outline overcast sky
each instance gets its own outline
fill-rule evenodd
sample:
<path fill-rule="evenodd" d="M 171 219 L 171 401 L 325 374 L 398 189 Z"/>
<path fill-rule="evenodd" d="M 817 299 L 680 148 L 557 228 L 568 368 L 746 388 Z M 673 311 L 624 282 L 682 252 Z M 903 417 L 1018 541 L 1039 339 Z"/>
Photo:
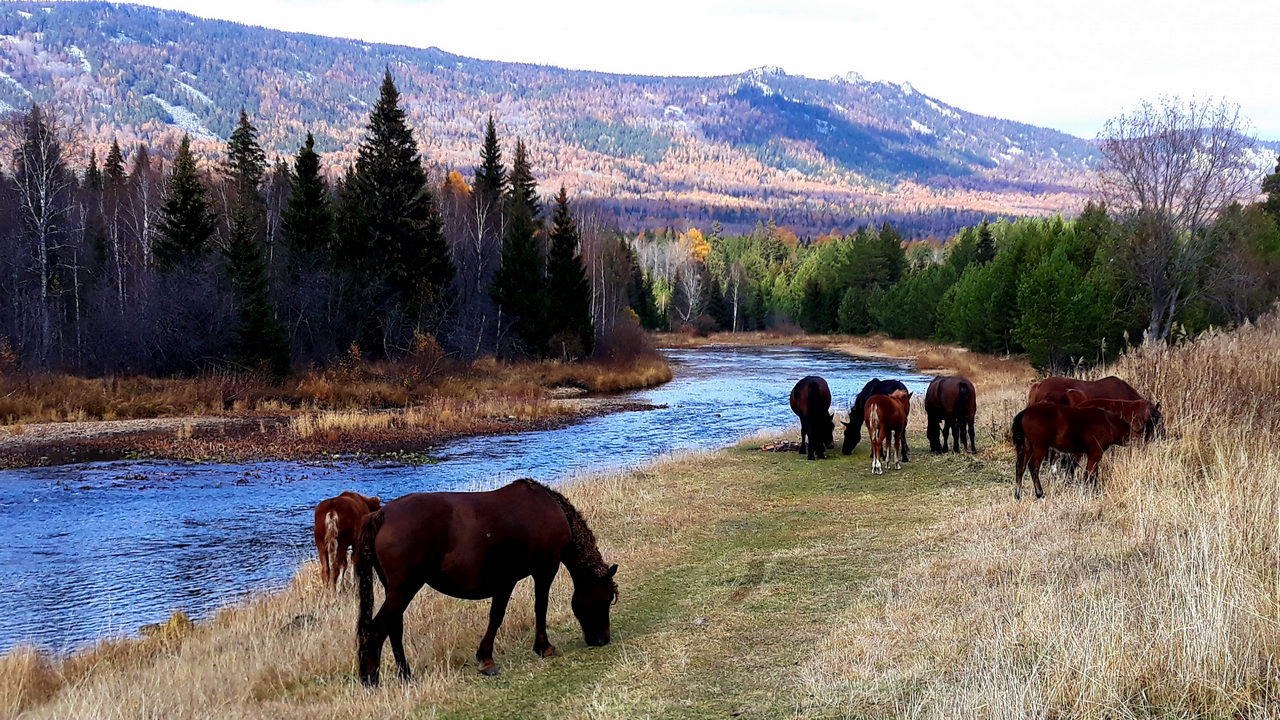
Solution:
<path fill-rule="evenodd" d="M 970 111 L 1057 128 L 1092 138 L 1106 119 L 1133 106 L 1138 99 L 1170 94 L 1221 97 L 1239 103 L 1261 138 L 1280 139 L 1280 0 L 1159 0 L 1080 0 L 1074 3 L 1045 0 L 882 0 L 874 3 L 857 0 L 673 0 L 536 2 L 521 0 L 149 0 L 145 4 L 280 29 L 446 50 L 476 58 L 528 62 L 602 71 L 670 75 L 732 74 L 761 65 L 778 65 L 790 73 L 822 78 L 855 70 L 870 79 L 910 81 L 918 90 Z"/>

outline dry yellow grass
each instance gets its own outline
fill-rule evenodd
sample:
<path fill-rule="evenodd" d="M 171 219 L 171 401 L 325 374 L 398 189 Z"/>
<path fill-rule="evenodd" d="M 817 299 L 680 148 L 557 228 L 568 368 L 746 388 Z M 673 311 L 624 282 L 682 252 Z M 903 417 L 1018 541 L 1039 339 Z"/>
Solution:
<path fill-rule="evenodd" d="M 852 613 L 800 676 L 801 686 L 823 705 L 853 715 L 883 713 L 915 717 L 1277 717 L 1280 711 L 1280 455 L 1280 315 L 1272 313 L 1253 327 L 1206 336 L 1180 348 L 1143 348 L 1095 374 L 1115 373 L 1163 404 L 1170 438 L 1154 444 L 1113 453 L 1104 470 L 1105 490 L 1100 494 L 1056 484 L 1045 502 L 1015 502 L 1005 486 L 986 493 L 988 501 L 960 511 L 929 534 L 927 557 L 876 587 L 878 611 Z"/>

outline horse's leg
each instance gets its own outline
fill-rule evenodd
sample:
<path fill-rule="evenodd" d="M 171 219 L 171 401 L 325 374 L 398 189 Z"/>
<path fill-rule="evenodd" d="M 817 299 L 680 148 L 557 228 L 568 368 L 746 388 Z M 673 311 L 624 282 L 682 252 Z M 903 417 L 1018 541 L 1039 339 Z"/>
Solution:
<path fill-rule="evenodd" d="M 807 437 L 807 425 L 803 416 L 801 418 L 801 438 L 799 450 L 798 449 L 799 454 L 805 454 L 807 450 L 806 435 Z"/>
<path fill-rule="evenodd" d="M 340 543 L 336 554 L 335 561 L 331 567 L 332 577 L 332 587 L 336 589 L 347 568 L 349 547 Z"/>
<path fill-rule="evenodd" d="M 960 417 L 955 417 L 952 422 L 952 453 L 959 453 L 962 451 L 964 442 L 964 420 Z"/>
<path fill-rule="evenodd" d="M 904 422 L 902 433 L 900 435 L 901 440 L 900 455 L 900 462 L 909 462 L 907 438 L 906 433 L 906 426 Z"/>
<path fill-rule="evenodd" d="M 945 452 L 945 445 L 939 443 L 939 426 L 941 423 L 941 418 L 935 413 L 931 412 L 927 414 L 927 437 L 930 447 L 931 452 L 938 454 Z"/>
<path fill-rule="evenodd" d="M 1036 499 L 1042 499 L 1044 495 L 1039 476 L 1039 472 L 1046 453 L 1046 449 L 1037 448 L 1033 447 L 1029 461 L 1032 479 L 1036 494 Z"/>
<path fill-rule="evenodd" d="M 976 453 L 976 445 L 974 435 L 975 435 L 974 422 L 972 417 L 966 419 L 966 424 L 968 433 L 969 445 L 970 451 Z"/>
<path fill-rule="evenodd" d="M 327 551 L 322 540 L 318 540 L 316 544 L 317 546 L 320 560 L 322 584 L 330 585 L 330 571 Z"/>
<path fill-rule="evenodd" d="M 1090 483 L 1096 493 L 1100 491 L 1098 471 L 1098 466 L 1102 457 L 1102 451 L 1095 451 L 1091 449 L 1087 456 L 1087 462 L 1085 472 L 1085 480 Z"/>
<path fill-rule="evenodd" d="M 514 588 L 514 584 L 501 590 L 494 595 L 491 607 L 488 627 L 475 656 L 480 664 L 480 673 L 491 677 L 499 673 L 499 669 L 493 659 L 493 649 L 494 639 L 499 628 L 502 623 L 509 600 Z"/>
<path fill-rule="evenodd" d="M 403 639 L 403 613 L 416 592 L 407 592 L 398 591 L 388 591 L 387 597 L 379 616 L 390 607 L 398 610 L 387 617 L 384 628 L 390 643 L 397 666 L 398 673 L 403 680 L 410 680 L 412 676 L 411 669 L 407 661 L 402 643 Z"/>
<path fill-rule="evenodd" d="M 549 591 L 557 571 L 558 566 L 553 566 L 547 571 L 541 572 L 534 577 L 535 589 L 535 601 L 536 633 L 533 651 L 541 657 L 545 658 L 558 656 L 559 654 L 555 647 L 549 642 L 546 631 L 546 617 L 549 599 Z"/>
<path fill-rule="evenodd" d="M 943 417 L 942 422 L 942 431 L 940 453 L 945 454 L 949 448 L 949 438 L 953 431 L 952 422 L 950 418 Z"/>
<path fill-rule="evenodd" d="M 900 430 L 894 432 L 894 443 L 895 465 L 895 469 L 901 470 L 901 463 L 903 454 L 902 447 L 904 443 L 904 433 Z"/>
<path fill-rule="evenodd" d="M 1019 444 L 1016 448 L 1016 471 L 1015 494 L 1015 500 L 1020 500 L 1022 488 L 1023 477 L 1027 462 L 1027 453 L 1024 444 Z"/>

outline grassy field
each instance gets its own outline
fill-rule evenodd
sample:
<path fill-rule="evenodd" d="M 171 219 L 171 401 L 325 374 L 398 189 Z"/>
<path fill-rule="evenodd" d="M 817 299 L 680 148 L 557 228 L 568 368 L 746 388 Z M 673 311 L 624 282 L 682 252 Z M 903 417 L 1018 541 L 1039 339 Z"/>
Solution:
<path fill-rule="evenodd" d="M 1020 373 L 997 366 L 977 380 L 980 406 L 977 456 L 928 456 L 918 397 L 912 412 L 912 462 L 883 476 L 871 476 L 865 443 L 853 456 L 808 463 L 796 454 L 759 452 L 764 437 L 721 452 L 669 459 L 629 473 L 580 479 L 565 489 L 594 527 L 607 561 L 621 564 L 613 644 L 601 649 L 586 648 L 568 609 L 569 581 L 563 572 L 553 589 L 549 634 L 564 656 L 543 661 L 532 654 L 532 596 L 526 580 L 513 600 L 495 650 L 502 676 L 482 678 L 473 659 L 488 607 L 423 592 L 406 617 L 406 648 L 418 678 L 407 684 L 394 680 L 387 651 L 383 687 L 368 691 L 354 680 L 354 595 L 326 593 L 309 563 L 290 587 L 192 626 L 179 618 L 146 640 L 109 643 L 61 662 L 18 650 L 0 660 L 0 710 L 37 718 L 87 717 L 399 718 L 719 718 L 723 717 L 1264 718 L 1280 716 L 1280 348 L 1280 316 L 1270 315 L 1254 327 L 1207 337 L 1183 347 L 1135 352 L 1110 369 L 1163 403 L 1170 435 L 1160 442 L 1108 454 L 1101 494 L 1050 477 L 1045 501 L 1013 501 L 1008 421 L 1026 400 Z"/>

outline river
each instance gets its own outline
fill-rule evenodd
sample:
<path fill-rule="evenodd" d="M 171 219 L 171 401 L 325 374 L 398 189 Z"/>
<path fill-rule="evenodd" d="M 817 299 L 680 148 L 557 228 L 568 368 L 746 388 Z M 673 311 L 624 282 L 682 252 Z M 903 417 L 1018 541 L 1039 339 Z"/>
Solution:
<path fill-rule="evenodd" d="M 792 347 L 716 347 L 664 350 L 674 366 L 674 380 L 660 387 L 627 394 L 627 399 L 666 407 L 594 417 L 556 429 L 499 436 L 465 438 L 427 449 L 431 462 L 416 464 L 344 461 L 195 464 L 165 461 L 119 461 L 0 471 L 0 523 L 8 537 L 0 546 L 0 652 L 21 643 L 63 653 L 107 636 L 135 635 L 142 624 L 162 621 L 179 608 L 198 618 L 251 592 L 283 586 L 315 551 L 312 536 L 313 508 L 318 501 L 347 489 L 387 499 L 415 491 L 490 488 L 521 476 L 556 483 L 576 474 L 637 465 L 671 451 L 719 449 L 757 431 L 795 424 L 786 399 L 796 380 L 809 373 L 826 377 L 836 398 L 832 406 L 845 413 L 862 384 L 873 377 L 895 377 L 921 392 L 930 379 L 892 362 L 854 359 L 834 352 Z"/>

